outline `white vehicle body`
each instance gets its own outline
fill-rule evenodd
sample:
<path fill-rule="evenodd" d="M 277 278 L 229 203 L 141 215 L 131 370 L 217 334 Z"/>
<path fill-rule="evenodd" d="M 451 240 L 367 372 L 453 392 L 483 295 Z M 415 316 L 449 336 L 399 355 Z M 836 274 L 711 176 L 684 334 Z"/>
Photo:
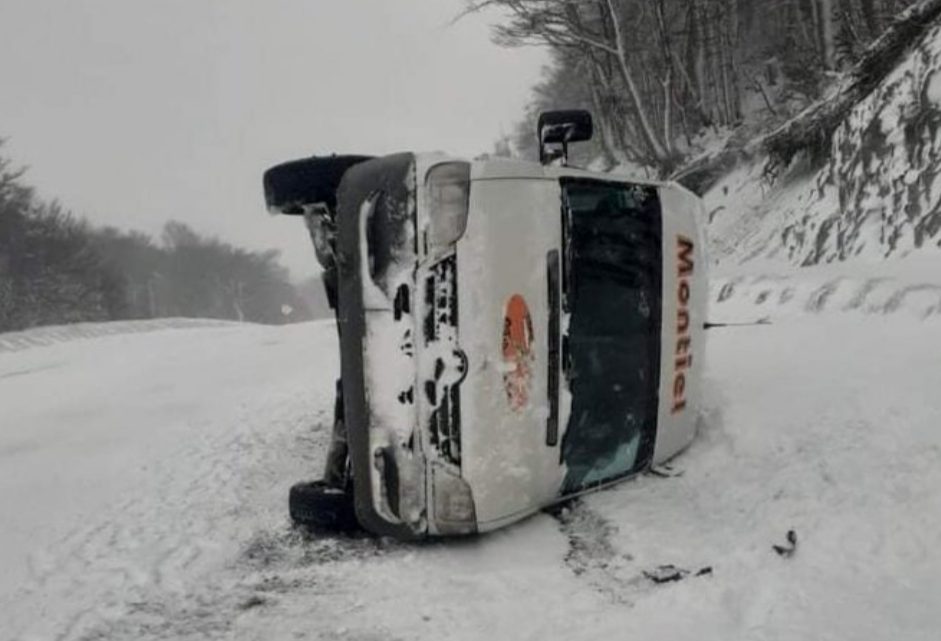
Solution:
<path fill-rule="evenodd" d="M 550 325 L 546 270 L 546 254 L 562 247 L 561 211 L 563 200 L 560 178 L 583 178 L 612 183 L 637 184 L 629 178 L 523 163 L 493 161 L 472 164 L 468 231 L 457 244 L 461 346 L 472 365 L 463 387 L 472 401 L 466 404 L 464 424 L 473 427 L 464 433 L 462 475 L 471 488 L 475 500 L 478 530 L 491 530 L 560 499 L 567 468 L 559 453 L 570 420 L 572 399 L 563 376 L 557 381 L 559 402 L 559 434 L 554 445 L 547 445 L 546 423 L 549 410 L 548 341 L 544 338 Z M 659 397 L 653 464 L 661 463 L 681 451 L 693 438 L 700 404 L 704 309 L 706 300 L 704 246 L 697 224 L 701 213 L 698 199 L 678 185 L 657 185 L 662 204 L 662 319 L 660 345 Z M 526 299 L 534 330 L 529 400 L 522 409 L 509 410 L 504 387 L 504 360 L 501 348 L 506 303 L 515 295 Z M 682 280 L 689 318 L 681 353 L 682 396 L 676 396 L 679 291 Z M 680 242 L 692 242 L 692 273 L 680 277 Z M 686 403 L 674 411 L 675 398 Z M 689 357 L 693 366 L 684 367 Z"/>
<path fill-rule="evenodd" d="M 359 164 L 345 175 L 339 189 L 340 312 L 343 373 L 358 519 L 369 531 L 407 538 L 494 530 L 567 498 L 618 482 L 676 455 L 694 438 L 701 401 L 707 291 L 702 202 L 678 184 L 639 181 L 630 177 L 500 159 L 469 162 L 436 154 L 404 154 Z M 465 222 L 441 223 L 463 196 Z"/>

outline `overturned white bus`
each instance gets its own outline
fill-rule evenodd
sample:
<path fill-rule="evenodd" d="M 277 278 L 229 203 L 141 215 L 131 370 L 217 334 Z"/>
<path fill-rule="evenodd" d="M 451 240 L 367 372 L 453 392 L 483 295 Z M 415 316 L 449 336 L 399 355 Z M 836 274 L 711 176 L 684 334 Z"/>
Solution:
<path fill-rule="evenodd" d="M 700 404 L 707 283 L 701 200 L 682 187 L 566 167 L 567 144 L 590 137 L 591 121 L 586 112 L 554 112 L 539 119 L 542 164 L 498 159 L 468 161 L 439 154 L 405 153 L 376 158 L 357 156 L 316 157 L 279 165 L 265 173 L 266 200 L 271 211 L 306 215 L 328 273 L 340 327 L 342 401 L 337 408 L 338 450 L 345 473 L 342 482 L 298 484 L 291 492 L 291 515 L 296 521 L 323 526 L 353 519 L 369 532 L 403 539 L 490 531 L 571 497 L 621 481 L 679 453 L 694 437 Z"/>

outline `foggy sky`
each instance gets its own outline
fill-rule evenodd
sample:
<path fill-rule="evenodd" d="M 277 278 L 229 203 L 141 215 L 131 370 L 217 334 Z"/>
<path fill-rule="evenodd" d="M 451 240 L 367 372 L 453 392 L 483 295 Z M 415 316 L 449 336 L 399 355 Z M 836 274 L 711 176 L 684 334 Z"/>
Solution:
<path fill-rule="evenodd" d="M 262 170 L 277 162 L 316 153 L 384 153 L 406 150 L 442 150 L 470 156 L 490 150 L 495 139 L 521 117 L 532 84 L 537 81 L 546 53 L 533 49 L 504 50 L 490 43 L 488 25 L 496 16 L 474 16 L 448 26 L 463 4 L 455 0 L 0 0 L 0 136 L 9 140 L 0 153 L 29 168 L 26 178 L 46 200 L 53 198 L 96 223 L 139 229 L 155 236 L 166 219 L 184 220 L 198 230 L 253 249 L 278 248 L 297 279 L 317 271 L 304 228 L 295 218 L 270 218 L 264 211 L 260 185 Z"/>

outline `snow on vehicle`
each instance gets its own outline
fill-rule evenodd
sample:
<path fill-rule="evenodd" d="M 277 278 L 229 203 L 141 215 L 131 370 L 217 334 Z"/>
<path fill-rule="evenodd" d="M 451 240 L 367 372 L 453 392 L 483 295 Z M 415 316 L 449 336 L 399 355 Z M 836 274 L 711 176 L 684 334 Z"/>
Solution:
<path fill-rule="evenodd" d="M 292 492 L 292 515 L 299 521 L 318 520 L 311 512 L 347 513 L 369 532 L 403 538 L 468 534 L 496 529 L 563 500 L 624 480 L 679 453 L 694 437 L 700 403 L 707 287 L 701 200 L 681 186 L 567 167 L 567 144 L 591 137 L 591 118 L 586 112 L 553 112 L 540 117 L 541 164 L 496 158 L 469 161 L 440 154 L 404 153 L 375 158 L 356 156 L 317 157 L 279 165 L 265 174 L 266 199 L 272 212 L 305 214 L 328 272 L 328 291 L 335 282 L 341 353 L 342 404 L 337 417 L 348 438 L 349 482 L 326 490 L 322 483 L 297 485 Z"/>

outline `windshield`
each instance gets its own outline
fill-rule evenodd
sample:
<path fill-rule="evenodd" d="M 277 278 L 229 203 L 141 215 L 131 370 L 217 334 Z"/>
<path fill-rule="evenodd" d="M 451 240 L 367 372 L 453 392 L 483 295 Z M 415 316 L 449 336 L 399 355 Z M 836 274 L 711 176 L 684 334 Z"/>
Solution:
<path fill-rule="evenodd" d="M 565 212 L 564 311 L 570 315 L 564 345 L 567 380 L 572 397 L 571 412 L 562 446 L 562 457 L 567 469 L 564 493 L 573 493 L 635 472 L 650 461 L 656 429 L 659 379 L 661 303 L 661 208 L 656 188 L 595 181 L 563 181 Z"/>

